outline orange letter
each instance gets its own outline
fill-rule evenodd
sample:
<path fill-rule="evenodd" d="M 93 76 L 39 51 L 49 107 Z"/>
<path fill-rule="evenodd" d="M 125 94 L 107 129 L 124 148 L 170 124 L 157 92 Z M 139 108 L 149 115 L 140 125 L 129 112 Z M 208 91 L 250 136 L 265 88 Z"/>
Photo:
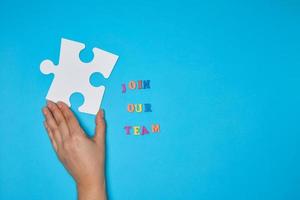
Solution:
<path fill-rule="evenodd" d="M 134 104 L 128 104 L 127 108 L 128 112 L 132 112 L 130 113 L 134 112 Z"/>
<path fill-rule="evenodd" d="M 134 81 L 130 81 L 128 87 L 133 90 L 134 89 L 136 88 L 136 82 Z"/>

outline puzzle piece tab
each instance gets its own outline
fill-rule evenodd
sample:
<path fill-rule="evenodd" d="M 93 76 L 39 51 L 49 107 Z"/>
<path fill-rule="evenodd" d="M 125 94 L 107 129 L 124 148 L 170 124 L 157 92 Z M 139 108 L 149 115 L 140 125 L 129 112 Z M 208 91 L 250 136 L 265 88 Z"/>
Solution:
<path fill-rule="evenodd" d="M 104 86 L 96 87 L 92 86 L 89 81 L 91 74 L 98 72 L 102 74 L 107 79 L 110 75 L 118 58 L 118 56 L 97 48 L 93 48 L 94 58 L 90 63 L 84 63 L 80 60 L 79 53 L 85 48 L 84 44 L 74 41 L 62 38 L 59 60 L 59 63 L 56 67 L 51 60 L 44 60 L 40 65 L 40 69 L 42 73 L 47 74 L 54 73 L 54 78 L 47 94 L 46 99 L 56 102 L 60 101 L 65 102 L 69 107 L 70 105 L 69 97 L 74 93 L 79 91 L 84 97 L 84 104 L 78 108 L 80 112 L 95 114 L 98 112 L 104 94 L 105 88 Z"/>

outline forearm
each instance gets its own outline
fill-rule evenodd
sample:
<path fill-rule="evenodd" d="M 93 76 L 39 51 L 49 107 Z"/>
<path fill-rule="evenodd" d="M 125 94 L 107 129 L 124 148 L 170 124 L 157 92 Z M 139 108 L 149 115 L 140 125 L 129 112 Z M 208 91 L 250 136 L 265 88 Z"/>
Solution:
<path fill-rule="evenodd" d="M 106 185 L 104 181 L 103 183 L 101 183 L 93 185 L 83 185 L 77 184 L 77 186 L 78 200 L 107 200 L 106 191 Z"/>

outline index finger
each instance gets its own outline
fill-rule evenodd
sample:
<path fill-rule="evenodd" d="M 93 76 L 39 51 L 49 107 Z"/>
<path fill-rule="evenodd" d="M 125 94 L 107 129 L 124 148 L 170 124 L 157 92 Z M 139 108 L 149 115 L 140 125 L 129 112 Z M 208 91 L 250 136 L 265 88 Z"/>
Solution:
<path fill-rule="evenodd" d="M 73 134 L 80 133 L 81 128 L 78 121 L 75 116 L 74 114 L 66 104 L 62 102 L 58 102 L 57 104 L 63 115 L 70 130 L 70 134 L 72 135 Z"/>

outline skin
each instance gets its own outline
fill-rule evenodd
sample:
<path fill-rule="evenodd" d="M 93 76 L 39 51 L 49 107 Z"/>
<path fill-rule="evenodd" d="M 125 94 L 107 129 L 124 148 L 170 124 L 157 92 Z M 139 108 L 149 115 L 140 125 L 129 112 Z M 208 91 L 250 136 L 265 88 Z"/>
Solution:
<path fill-rule="evenodd" d="M 46 106 L 42 109 L 45 119 L 44 124 L 53 147 L 60 161 L 74 179 L 76 183 L 77 191 L 79 200 L 107 200 L 104 166 L 105 160 L 105 137 L 106 127 L 103 110 L 101 110 L 97 113 L 95 123 L 96 123 L 95 134 L 93 138 L 89 138 L 84 132 L 75 116 L 68 106 L 62 102 L 55 103 L 48 101 Z"/>

